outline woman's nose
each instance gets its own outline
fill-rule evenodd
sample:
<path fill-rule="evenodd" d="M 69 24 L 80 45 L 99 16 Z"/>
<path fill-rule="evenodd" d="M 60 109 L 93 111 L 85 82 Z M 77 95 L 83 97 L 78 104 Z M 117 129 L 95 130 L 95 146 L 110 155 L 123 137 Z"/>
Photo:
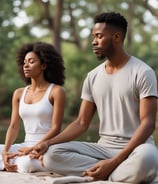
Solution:
<path fill-rule="evenodd" d="M 25 68 L 29 66 L 28 62 L 25 62 L 23 66 Z"/>

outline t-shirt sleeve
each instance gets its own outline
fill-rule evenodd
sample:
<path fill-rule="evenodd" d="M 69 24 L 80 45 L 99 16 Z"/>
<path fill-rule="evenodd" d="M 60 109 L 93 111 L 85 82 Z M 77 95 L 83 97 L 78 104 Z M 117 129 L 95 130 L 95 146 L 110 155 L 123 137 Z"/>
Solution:
<path fill-rule="evenodd" d="M 92 94 L 92 84 L 90 84 L 90 79 L 88 74 L 86 78 L 84 81 L 82 89 L 81 98 L 82 99 L 92 102 L 94 102 L 94 100 Z"/>
<path fill-rule="evenodd" d="M 140 98 L 140 99 L 151 96 L 156 96 L 154 97 L 158 98 L 157 87 L 157 81 L 154 71 L 151 69 L 149 69 L 144 72 L 143 73 L 138 81 L 139 90 Z"/>

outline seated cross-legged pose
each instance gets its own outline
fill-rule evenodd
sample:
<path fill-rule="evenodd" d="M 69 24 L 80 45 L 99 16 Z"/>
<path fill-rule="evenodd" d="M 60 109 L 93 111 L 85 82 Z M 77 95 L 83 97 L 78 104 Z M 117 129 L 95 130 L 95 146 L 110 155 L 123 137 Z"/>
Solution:
<path fill-rule="evenodd" d="M 118 13 L 112 12 L 107 13 L 102 13 L 94 17 L 94 26 L 92 31 L 93 37 L 92 46 L 93 44 L 93 51 L 100 60 L 105 61 L 88 73 L 83 85 L 82 93 L 81 97 L 82 101 L 78 117 L 70 124 L 58 135 L 34 147 L 34 154 L 32 158 L 41 156 L 43 165 L 48 169 L 63 175 L 90 176 L 97 180 L 105 180 L 130 183 L 134 184 L 149 183 L 155 178 L 158 168 L 158 151 L 154 143 L 152 135 L 155 128 L 156 115 L 157 109 L 157 83 L 155 73 L 149 66 L 139 59 L 128 54 L 124 49 L 124 43 L 127 27 L 127 22 L 125 18 Z M 99 131 L 100 138 L 97 143 L 72 141 L 87 130 L 94 114 L 97 110 L 100 122 Z"/>
<path fill-rule="evenodd" d="M 30 159 L 29 154 L 33 151 L 33 147 L 38 145 L 38 144 L 51 138 L 57 135 L 61 130 L 63 120 L 65 103 L 65 91 L 63 87 L 65 77 L 64 74 L 64 69 L 65 71 L 63 60 L 59 53 L 55 49 L 53 45 L 43 42 L 36 42 L 34 43 L 29 43 L 22 46 L 17 53 L 17 63 L 19 68 L 19 72 L 23 80 L 26 82 L 27 86 L 23 88 L 16 89 L 13 95 L 12 102 L 12 112 L 10 124 L 8 128 L 5 141 L 5 145 L 0 145 L 0 170 L 4 170 L 12 172 L 25 172 L 46 171 L 47 169 L 43 168 L 40 163 L 39 159 Z M 25 133 L 25 139 L 23 143 L 14 144 L 14 143 L 18 135 L 21 120 L 24 124 Z"/>

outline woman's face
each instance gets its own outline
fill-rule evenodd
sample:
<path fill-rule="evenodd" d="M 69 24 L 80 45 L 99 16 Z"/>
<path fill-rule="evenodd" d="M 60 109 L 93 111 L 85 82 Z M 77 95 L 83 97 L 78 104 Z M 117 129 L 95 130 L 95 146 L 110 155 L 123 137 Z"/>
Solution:
<path fill-rule="evenodd" d="M 37 55 L 33 52 L 28 52 L 25 56 L 23 68 L 23 71 L 26 78 L 36 78 L 40 76 L 41 75 L 43 75 L 43 72 L 45 69 L 46 68 L 44 64 L 41 64 L 41 63 Z"/>

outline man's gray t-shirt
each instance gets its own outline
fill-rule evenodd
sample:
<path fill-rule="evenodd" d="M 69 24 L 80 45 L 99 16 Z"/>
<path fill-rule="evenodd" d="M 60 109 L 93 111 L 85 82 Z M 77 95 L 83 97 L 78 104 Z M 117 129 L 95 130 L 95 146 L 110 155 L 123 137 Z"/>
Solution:
<path fill-rule="evenodd" d="M 105 62 L 100 65 L 88 73 L 83 85 L 82 93 L 81 98 L 88 101 L 94 102 L 96 105 L 100 122 L 99 130 L 99 134 L 101 138 L 105 139 L 110 143 L 114 141 L 118 142 L 122 141 L 127 143 L 132 136 L 135 131 L 138 127 L 140 123 L 139 112 L 139 103 L 141 99 L 150 96 L 157 96 L 157 82 L 156 77 L 153 70 L 146 64 L 140 60 L 132 56 L 128 62 L 119 70 L 113 74 L 107 74 L 105 70 Z M 149 143 L 153 139 L 150 136 Z"/>

